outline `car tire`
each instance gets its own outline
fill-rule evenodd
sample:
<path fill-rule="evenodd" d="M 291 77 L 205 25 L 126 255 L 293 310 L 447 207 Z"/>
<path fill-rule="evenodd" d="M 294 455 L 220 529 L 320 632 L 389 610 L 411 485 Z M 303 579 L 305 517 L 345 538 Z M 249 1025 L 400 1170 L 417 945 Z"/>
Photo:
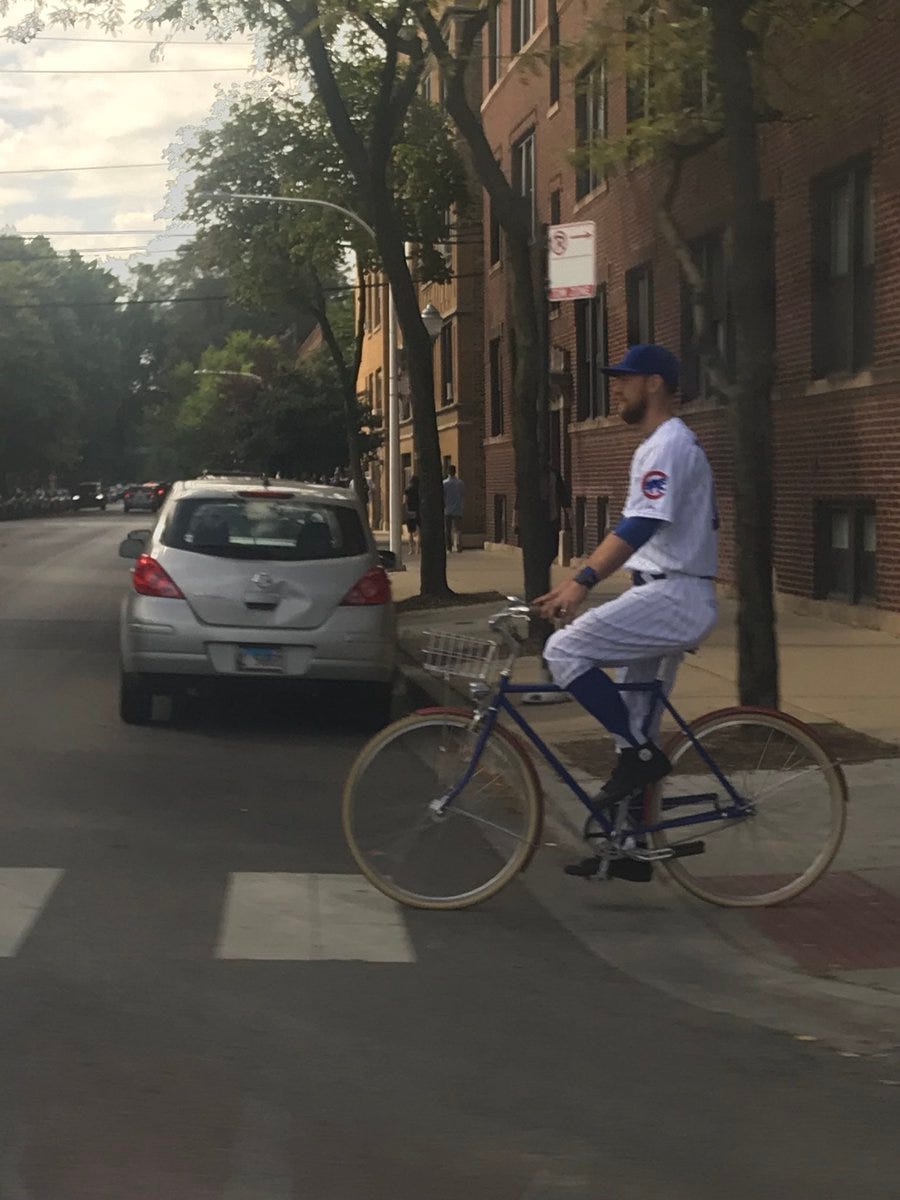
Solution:
<path fill-rule="evenodd" d="M 350 685 L 345 701 L 355 723 L 366 732 L 377 732 L 390 723 L 392 716 L 392 703 L 393 687 L 391 683 L 361 683 Z"/>
<path fill-rule="evenodd" d="M 146 725 L 152 720 L 153 693 L 147 683 L 139 674 L 123 672 L 120 677 L 119 711 L 121 720 L 129 725 Z"/>
<path fill-rule="evenodd" d="M 100 507 L 101 511 L 106 511 L 106 507 L 107 507 L 106 503 L 102 503 L 99 507 Z"/>

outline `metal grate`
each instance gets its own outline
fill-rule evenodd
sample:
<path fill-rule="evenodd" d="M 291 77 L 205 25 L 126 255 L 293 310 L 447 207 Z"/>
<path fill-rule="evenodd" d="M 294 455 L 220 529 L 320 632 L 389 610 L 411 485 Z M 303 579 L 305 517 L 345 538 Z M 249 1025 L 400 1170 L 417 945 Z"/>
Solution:
<path fill-rule="evenodd" d="M 429 631 L 424 634 L 426 639 L 423 655 L 424 670 L 439 676 L 455 676 L 475 681 L 487 681 L 496 669 L 498 658 L 499 644 L 492 640 L 470 637 L 451 632 Z"/>

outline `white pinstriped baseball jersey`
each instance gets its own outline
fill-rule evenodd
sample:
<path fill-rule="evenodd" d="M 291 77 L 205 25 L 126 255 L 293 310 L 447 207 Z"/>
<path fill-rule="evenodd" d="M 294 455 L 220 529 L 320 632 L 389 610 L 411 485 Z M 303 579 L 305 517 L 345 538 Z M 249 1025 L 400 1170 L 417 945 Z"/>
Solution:
<path fill-rule="evenodd" d="M 713 576 L 717 568 L 717 540 L 718 518 L 712 472 L 705 454 L 695 435 L 680 418 L 672 417 L 665 421 L 637 448 L 632 459 L 629 494 L 623 513 L 623 517 L 652 517 L 666 522 L 626 563 L 627 569 L 645 572 Z"/>

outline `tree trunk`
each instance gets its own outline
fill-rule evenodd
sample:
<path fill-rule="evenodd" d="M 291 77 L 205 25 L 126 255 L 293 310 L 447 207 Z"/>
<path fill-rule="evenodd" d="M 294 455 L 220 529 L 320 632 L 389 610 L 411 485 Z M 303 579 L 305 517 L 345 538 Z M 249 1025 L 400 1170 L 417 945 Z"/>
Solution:
<path fill-rule="evenodd" d="M 445 87 L 444 106 L 468 148 L 474 173 L 492 201 L 497 220 L 505 233 L 506 253 L 504 260 L 511 359 L 513 363 L 512 429 L 516 468 L 519 534 L 523 557 L 524 589 L 529 600 L 549 590 L 549 559 L 550 515 L 540 482 L 547 479 L 547 431 L 541 427 L 541 419 L 546 420 L 546 397 L 548 382 L 547 345 L 540 321 L 542 306 L 535 282 L 531 223 L 522 198 L 514 191 L 494 155 L 481 122 L 466 93 L 465 79 L 471 60 L 480 61 L 475 47 L 488 13 L 485 8 L 461 21 L 457 54 L 452 54 L 435 14 L 423 3 L 415 2 L 413 8 L 442 71 Z"/>
<path fill-rule="evenodd" d="M 716 0 L 711 5 L 714 62 L 721 95 L 733 173 L 734 205 L 733 297 L 737 337 L 737 369 L 734 396 L 735 546 L 739 598 L 738 617 L 739 689 L 741 703 L 778 706 L 778 659 L 774 612 L 772 525 L 773 503 L 773 443 L 771 397 L 774 375 L 773 361 L 769 235 L 767 214 L 761 199 L 757 118 L 751 59 L 752 43 L 744 24 L 748 0 Z"/>
<path fill-rule="evenodd" d="M 549 591 L 549 506 L 544 488 L 537 482 L 548 479 L 546 437 L 542 449 L 540 433 L 541 387 L 546 375 L 543 340 L 538 319 L 539 309 L 534 284 L 531 247 L 525 239 L 507 236 L 507 307 L 510 317 L 510 349 L 514 368 L 512 410 L 512 426 L 515 460 L 519 538 L 522 551 L 525 597 L 530 600 Z"/>
<path fill-rule="evenodd" d="M 421 58 L 396 87 L 397 50 L 401 32 L 399 23 L 391 21 L 381 29 L 385 36 L 386 60 L 382 88 L 383 105 L 366 143 L 351 119 L 339 87 L 319 23 L 317 0 L 295 7 L 286 0 L 278 0 L 301 38 L 319 95 L 335 137 L 369 210 L 384 271 L 391 285 L 398 322 L 403 333 L 411 385 L 413 422 L 420 484 L 420 525 L 421 529 L 420 594 L 448 596 L 440 448 L 434 404 L 433 364 L 430 340 L 421 319 L 418 299 L 405 254 L 405 237 L 387 181 L 387 169 L 391 146 L 414 95 L 421 69 Z"/>
<path fill-rule="evenodd" d="M 402 331 L 410 383 L 413 426 L 419 480 L 421 543 L 420 564 L 420 594 L 434 596 L 451 595 L 447 581 L 441 456 L 434 401 L 433 357 L 431 340 L 421 318 L 419 298 L 409 270 L 403 238 L 387 192 L 376 200 L 373 207 L 373 219 L 384 269 L 391 284 L 398 325 Z"/>

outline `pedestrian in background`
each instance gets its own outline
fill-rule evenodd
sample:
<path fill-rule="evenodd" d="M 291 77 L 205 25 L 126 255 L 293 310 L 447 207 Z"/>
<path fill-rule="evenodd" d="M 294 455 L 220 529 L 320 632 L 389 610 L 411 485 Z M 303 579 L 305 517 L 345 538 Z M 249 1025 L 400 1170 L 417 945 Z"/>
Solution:
<path fill-rule="evenodd" d="M 405 521 L 407 529 L 410 554 L 416 554 L 418 547 L 418 539 L 420 504 L 419 483 L 417 475 L 412 475 L 404 492 L 405 514 Z"/>
<path fill-rule="evenodd" d="M 461 523 L 464 509 L 465 493 L 465 486 L 463 482 L 457 475 L 457 468 L 451 463 L 447 469 L 447 476 L 443 481 L 446 545 L 448 552 L 461 550 L 460 537 Z"/>

